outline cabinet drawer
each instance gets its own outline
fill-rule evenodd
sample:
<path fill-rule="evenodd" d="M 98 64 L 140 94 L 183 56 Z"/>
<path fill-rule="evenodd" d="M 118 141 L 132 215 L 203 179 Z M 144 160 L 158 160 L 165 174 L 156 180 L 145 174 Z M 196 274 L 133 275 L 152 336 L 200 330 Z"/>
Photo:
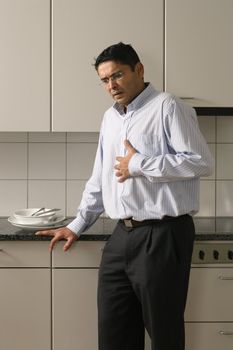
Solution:
<path fill-rule="evenodd" d="M 97 329 L 97 291 L 98 269 L 78 269 L 53 269 L 53 321 L 53 338 L 54 350 L 96 350 L 98 342 Z M 66 330 L 63 332 L 60 330 Z"/>
<path fill-rule="evenodd" d="M 1 350 L 50 350 L 51 338 L 50 330 L 51 324 L 51 317 L 50 313 L 51 307 L 51 294 L 50 269 L 30 268 L 32 269 L 24 268 L 0 268 L 0 275 L 1 286 L 0 291 L 0 328 Z"/>
<path fill-rule="evenodd" d="M 185 327 L 186 331 L 186 350 L 232 350 L 233 346 L 233 323 L 186 323 Z"/>
<path fill-rule="evenodd" d="M 63 246 L 66 242 L 58 242 L 53 252 L 53 267 L 99 267 L 100 262 L 103 248 L 106 243 L 102 241 L 98 242 L 82 241 L 76 241 L 72 246 L 67 252 L 63 252 Z"/>
<path fill-rule="evenodd" d="M 190 282 L 185 317 L 185 321 L 233 321 L 233 304 L 232 300 L 233 292 L 233 268 L 191 268 Z"/>
<path fill-rule="evenodd" d="M 49 242 L 41 242 L 36 241 L 32 242 L 24 241 L 5 241 L 0 243 L 0 268 L 3 267 L 50 267 L 50 259 L 49 246 Z"/>

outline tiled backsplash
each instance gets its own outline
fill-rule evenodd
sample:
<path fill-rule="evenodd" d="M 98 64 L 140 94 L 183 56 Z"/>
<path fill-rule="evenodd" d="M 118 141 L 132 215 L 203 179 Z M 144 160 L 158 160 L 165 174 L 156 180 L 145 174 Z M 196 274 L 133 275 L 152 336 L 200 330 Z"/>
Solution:
<path fill-rule="evenodd" d="M 0 206 L 0 216 L 7 216 L 12 214 L 14 210 L 27 207 L 60 207 L 66 216 L 75 216 L 86 181 L 90 177 L 98 140 L 98 133 L 5 133 L 0 133 L 0 195 L 1 199 Z M 199 122 L 200 128 L 203 133 L 216 160 L 215 171 L 211 177 L 201 179 L 200 206 L 199 216 L 233 216 L 233 117 L 213 117 L 199 116 Z M 109 229 L 103 226 L 109 225 L 103 222 L 99 224 L 104 231 Z"/>

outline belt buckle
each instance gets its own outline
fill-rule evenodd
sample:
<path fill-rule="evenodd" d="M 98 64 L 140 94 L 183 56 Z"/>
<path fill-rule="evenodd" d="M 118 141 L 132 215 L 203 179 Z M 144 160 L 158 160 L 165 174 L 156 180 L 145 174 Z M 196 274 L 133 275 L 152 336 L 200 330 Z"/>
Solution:
<path fill-rule="evenodd" d="M 133 226 L 131 219 L 124 219 L 124 223 L 126 227 L 130 228 L 134 227 Z"/>

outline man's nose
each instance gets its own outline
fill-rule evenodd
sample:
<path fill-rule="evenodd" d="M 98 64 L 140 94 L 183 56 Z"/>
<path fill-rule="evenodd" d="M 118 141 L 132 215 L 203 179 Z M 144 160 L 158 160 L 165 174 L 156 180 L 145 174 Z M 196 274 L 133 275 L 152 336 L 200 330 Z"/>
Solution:
<path fill-rule="evenodd" d="M 108 85 L 109 89 L 113 89 L 117 86 L 117 82 L 113 79 L 109 79 Z"/>

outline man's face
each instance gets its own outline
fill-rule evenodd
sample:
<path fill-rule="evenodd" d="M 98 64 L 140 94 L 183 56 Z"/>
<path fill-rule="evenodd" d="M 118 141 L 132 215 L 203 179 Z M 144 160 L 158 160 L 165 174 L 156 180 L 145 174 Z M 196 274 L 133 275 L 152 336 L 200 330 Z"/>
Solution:
<path fill-rule="evenodd" d="M 137 63 L 134 70 L 128 65 L 123 64 L 113 61 L 107 61 L 102 63 L 98 67 L 98 74 L 101 80 L 103 85 L 115 101 L 121 105 L 126 106 L 144 89 L 144 82 L 143 77 L 144 71 L 142 63 Z"/>

